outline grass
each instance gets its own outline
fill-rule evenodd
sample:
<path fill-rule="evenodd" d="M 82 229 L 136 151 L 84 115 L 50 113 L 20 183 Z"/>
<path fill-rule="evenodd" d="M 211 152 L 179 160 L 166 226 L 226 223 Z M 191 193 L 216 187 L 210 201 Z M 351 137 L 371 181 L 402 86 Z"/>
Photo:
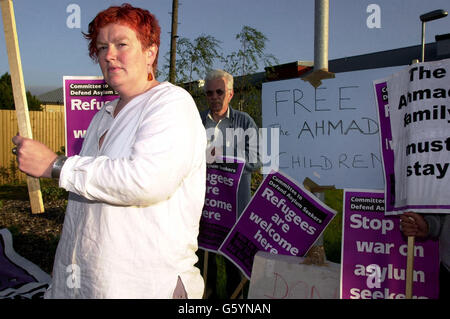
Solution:
<path fill-rule="evenodd" d="M 324 246 L 326 255 L 328 260 L 336 263 L 340 263 L 341 257 L 342 221 L 343 194 L 343 190 L 338 189 L 336 190 L 327 190 L 325 193 L 325 204 L 331 208 L 337 211 L 336 215 L 325 230 L 324 233 Z"/>
<path fill-rule="evenodd" d="M 28 189 L 26 183 L 13 183 L 4 185 L 0 185 L 0 228 L 6 228 L 11 232 L 13 239 L 13 245 L 14 249 L 18 254 L 34 263 L 47 273 L 51 273 L 56 248 L 59 241 L 65 209 L 67 202 L 67 192 L 60 190 L 55 182 L 50 180 L 41 180 L 41 190 L 45 208 L 45 212 L 40 214 L 32 214 L 29 201 Z"/>
<path fill-rule="evenodd" d="M 40 265 L 40 260 L 53 258 L 59 238 L 57 235 L 38 236 L 32 233 L 24 231 L 25 225 L 14 224 L 7 226 L 14 238 L 14 246 L 21 255 L 39 265 L 48 273 L 51 271 L 51 260 L 45 261 Z M 342 220 L 342 210 L 343 190 L 328 190 L 325 194 L 325 204 L 337 211 L 337 215 L 328 226 L 324 232 L 324 246 L 327 260 L 340 264 L 341 254 Z M 11 200 L 28 201 L 28 190 L 26 184 L 11 184 L 9 185 L 0 185 L 0 209 L 2 209 L 4 201 Z M 227 299 L 230 297 L 229 286 L 227 290 L 227 274 L 225 264 L 226 262 L 224 256 L 216 255 L 217 270 L 216 289 L 216 296 L 220 299 Z M 67 199 L 67 192 L 59 188 L 56 181 L 51 180 L 41 180 L 41 187 L 44 203 L 55 200 Z M 257 176 L 256 180 L 252 180 L 252 190 L 254 191 L 261 181 L 261 176 Z M 246 296 L 248 289 L 248 282 L 244 291 L 244 296 Z M 46 254 L 38 251 L 43 250 L 47 250 Z M 33 242 L 33 247 L 28 243 Z M 199 264 L 204 262 L 200 259 Z"/>

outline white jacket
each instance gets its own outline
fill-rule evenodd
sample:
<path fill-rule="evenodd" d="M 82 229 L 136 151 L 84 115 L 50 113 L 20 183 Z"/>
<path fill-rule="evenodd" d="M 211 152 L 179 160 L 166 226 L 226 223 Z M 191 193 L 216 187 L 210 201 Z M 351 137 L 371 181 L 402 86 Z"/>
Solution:
<path fill-rule="evenodd" d="M 113 118 L 113 112 L 118 100 L 106 104 L 94 117 L 88 129 L 80 155 L 68 158 L 61 171 L 60 186 L 70 192 L 62 234 L 55 257 L 52 284 L 46 294 L 45 298 L 171 298 L 179 275 L 190 298 L 202 298 L 204 283 L 199 271 L 194 265 L 198 259 L 196 255 L 199 224 L 205 193 L 205 158 L 206 134 L 193 99 L 185 90 L 169 83 L 164 82 L 132 100 Z M 99 139 L 107 131 L 102 147 L 98 148 Z"/>

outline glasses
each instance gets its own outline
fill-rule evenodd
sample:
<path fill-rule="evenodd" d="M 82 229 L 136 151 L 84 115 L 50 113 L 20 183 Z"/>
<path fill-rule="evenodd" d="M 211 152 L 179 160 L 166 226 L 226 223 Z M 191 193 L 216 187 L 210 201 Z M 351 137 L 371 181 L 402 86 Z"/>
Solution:
<path fill-rule="evenodd" d="M 213 96 L 214 92 L 219 96 L 222 96 L 225 92 L 224 90 L 220 89 L 216 89 L 215 91 L 209 90 L 206 91 L 206 96 L 211 97 Z"/>

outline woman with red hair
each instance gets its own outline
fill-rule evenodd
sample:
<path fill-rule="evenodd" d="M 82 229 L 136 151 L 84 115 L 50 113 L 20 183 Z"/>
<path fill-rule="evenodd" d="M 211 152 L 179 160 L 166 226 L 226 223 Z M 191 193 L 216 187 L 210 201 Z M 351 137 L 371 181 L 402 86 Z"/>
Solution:
<path fill-rule="evenodd" d="M 40 142 L 24 138 L 18 135 L 13 138 L 20 170 L 32 176 L 59 178 L 59 185 L 70 193 L 61 237 L 56 253 L 51 284 L 44 297 L 53 298 L 202 298 L 204 286 L 199 270 L 193 265 L 197 262 L 197 239 L 206 183 L 205 153 L 206 135 L 193 99 L 186 91 L 167 82 L 160 83 L 155 78 L 160 39 L 160 28 L 156 19 L 150 12 L 125 4 L 111 7 L 99 13 L 89 25 L 88 32 L 84 35 L 89 41 L 89 54 L 99 64 L 106 82 L 119 93 L 120 98 L 106 104 L 94 117 L 87 131 L 80 155 L 68 157 L 57 155 Z"/>

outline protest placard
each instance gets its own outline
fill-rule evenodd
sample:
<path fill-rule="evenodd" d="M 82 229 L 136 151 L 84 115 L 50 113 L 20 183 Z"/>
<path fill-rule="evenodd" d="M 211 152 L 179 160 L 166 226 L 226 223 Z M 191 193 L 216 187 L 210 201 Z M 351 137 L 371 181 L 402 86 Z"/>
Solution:
<path fill-rule="evenodd" d="M 411 210 L 424 213 L 448 213 L 450 209 L 450 198 L 447 193 L 450 188 L 450 136 L 449 132 L 450 114 L 450 59 L 438 61 L 414 64 L 391 76 L 374 82 L 374 87 L 380 126 L 380 133 L 385 181 L 386 205 L 386 214 L 398 214 Z"/>
<path fill-rule="evenodd" d="M 200 222 L 200 229 L 198 237 L 199 247 L 206 250 L 216 252 L 236 222 L 237 218 L 237 195 L 239 183 L 244 168 L 245 160 L 220 156 L 221 159 L 207 165 L 206 190 L 205 201 Z"/>
<path fill-rule="evenodd" d="M 303 181 L 306 177 L 313 178 L 321 185 L 334 185 L 338 188 L 369 188 L 382 189 L 384 185 L 381 157 L 379 145 L 379 130 L 373 94 L 372 80 L 387 76 L 400 69 L 400 67 L 383 68 L 336 73 L 334 79 L 325 81 L 320 87 L 316 88 L 298 78 L 263 83 L 262 92 L 262 111 L 263 127 L 272 128 L 279 128 L 279 169 L 298 181 Z"/>
<path fill-rule="evenodd" d="M 340 273 L 340 264 L 333 263 L 328 261 L 321 265 L 309 264 L 305 263 L 305 258 L 301 257 L 282 255 L 276 255 L 265 252 L 259 251 L 254 258 L 252 273 L 249 286 L 248 299 L 339 299 Z"/>
<path fill-rule="evenodd" d="M 400 220 L 398 216 L 385 216 L 384 211 L 384 191 L 368 190 L 356 190 L 346 189 L 344 192 L 342 252 L 341 259 L 341 298 L 346 299 L 405 299 L 405 290 L 407 251 L 408 247 L 406 238 L 402 234 L 400 230 Z M 413 298 L 437 298 L 438 294 L 439 259 L 438 242 L 434 240 L 417 241 L 414 250 L 415 258 L 413 276 Z"/>
<path fill-rule="evenodd" d="M 103 77 L 91 76 L 63 76 L 64 87 L 65 120 L 66 126 L 66 155 L 71 156 L 76 155 L 80 152 L 86 131 L 93 117 L 101 108 L 106 102 L 113 100 L 119 97 L 118 93 L 113 90 L 104 80 Z"/>
<path fill-rule="evenodd" d="M 272 171 L 265 178 L 235 225 L 219 249 L 220 253 L 230 259 L 249 279 L 251 275 L 253 260 L 256 253 L 261 250 L 274 254 L 282 254 L 296 256 L 303 256 L 311 247 L 335 215 L 335 211 L 325 205 L 311 193 L 298 184 L 294 180 L 279 172 Z"/>

